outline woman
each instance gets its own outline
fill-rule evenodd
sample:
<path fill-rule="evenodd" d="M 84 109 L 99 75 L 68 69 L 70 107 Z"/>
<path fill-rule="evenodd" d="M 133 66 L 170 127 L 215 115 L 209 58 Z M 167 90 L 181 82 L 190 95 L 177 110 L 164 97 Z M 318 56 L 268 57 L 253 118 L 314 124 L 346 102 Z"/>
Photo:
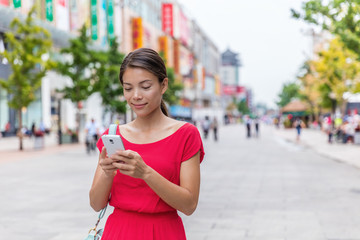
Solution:
<path fill-rule="evenodd" d="M 198 202 L 200 183 L 200 163 L 205 155 L 200 135 L 196 127 L 190 124 L 169 118 L 162 97 L 168 86 L 168 81 L 165 64 L 159 55 L 151 49 L 142 48 L 128 54 L 121 65 L 119 77 L 124 89 L 124 96 L 127 102 L 137 116 L 135 120 L 119 127 L 116 133 L 121 136 L 126 150 L 118 152 L 111 156 L 107 155 L 101 139 L 96 143 L 100 151 L 99 161 L 90 192 L 90 203 L 93 209 L 98 211 L 105 207 L 109 201 L 110 205 L 114 206 L 114 211 L 109 217 L 106 223 L 102 240 L 139 239 L 143 240 L 152 239 L 181 240 L 186 239 L 184 228 L 177 211 L 190 215 L 195 211 Z M 108 133 L 107 129 L 104 134 Z"/>

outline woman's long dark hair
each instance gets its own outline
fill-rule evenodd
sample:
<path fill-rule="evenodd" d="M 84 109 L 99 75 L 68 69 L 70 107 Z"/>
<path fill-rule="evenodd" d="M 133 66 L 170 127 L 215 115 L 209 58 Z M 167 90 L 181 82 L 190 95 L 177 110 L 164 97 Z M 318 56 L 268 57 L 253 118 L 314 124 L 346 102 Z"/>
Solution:
<path fill-rule="evenodd" d="M 158 79 L 161 85 L 166 77 L 167 79 L 167 74 L 166 67 L 164 62 L 158 53 L 152 49 L 148 48 L 141 48 L 129 53 L 124 59 L 120 69 L 119 80 L 123 86 L 123 76 L 125 72 L 128 67 L 135 68 L 141 68 L 146 70 L 150 72 L 155 75 Z M 163 100 L 161 100 L 161 111 L 167 116 L 169 115 L 167 108 Z"/>

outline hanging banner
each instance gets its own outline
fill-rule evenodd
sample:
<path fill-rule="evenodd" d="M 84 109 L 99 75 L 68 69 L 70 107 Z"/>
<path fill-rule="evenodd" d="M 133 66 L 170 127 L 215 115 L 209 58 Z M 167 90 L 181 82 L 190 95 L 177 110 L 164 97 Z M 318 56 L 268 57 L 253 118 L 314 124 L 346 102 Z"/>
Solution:
<path fill-rule="evenodd" d="M 45 5 L 46 3 L 46 19 L 49 21 L 53 21 L 53 1 L 51 0 L 46 0 Z"/>
<path fill-rule="evenodd" d="M 97 20 L 97 0 L 91 0 L 91 5 L 90 10 L 91 8 L 91 35 L 93 40 L 97 40 L 98 38 Z"/>
<path fill-rule="evenodd" d="M 173 5 L 168 3 L 163 3 L 162 6 L 162 30 L 167 34 L 171 36 L 173 36 Z"/>
<path fill-rule="evenodd" d="M 180 44 L 179 40 L 174 40 L 173 43 L 174 44 L 173 47 L 174 64 L 174 72 L 177 74 L 181 73 L 180 72 Z"/>
<path fill-rule="evenodd" d="M 160 36 L 159 39 L 159 50 L 160 54 L 162 54 L 164 58 L 164 59 L 167 63 L 168 59 L 168 40 L 167 36 Z"/>
<path fill-rule="evenodd" d="M 0 0 L 0 5 L 10 6 L 9 5 L 9 0 Z"/>
<path fill-rule="evenodd" d="M 133 46 L 133 50 L 143 47 L 143 31 L 142 22 L 142 18 L 138 17 L 140 18 L 133 18 L 132 21 L 132 32 Z"/>
<path fill-rule="evenodd" d="M 18 8 L 21 7 L 21 0 L 13 0 L 13 2 L 14 8 Z"/>
<path fill-rule="evenodd" d="M 114 16 L 113 11 L 114 13 L 113 6 L 113 0 L 108 0 L 107 4 L 107 21 L 108 33 L 108 37 L 111 44 L 111 40 L 115 38 L 114 31 Z"/>

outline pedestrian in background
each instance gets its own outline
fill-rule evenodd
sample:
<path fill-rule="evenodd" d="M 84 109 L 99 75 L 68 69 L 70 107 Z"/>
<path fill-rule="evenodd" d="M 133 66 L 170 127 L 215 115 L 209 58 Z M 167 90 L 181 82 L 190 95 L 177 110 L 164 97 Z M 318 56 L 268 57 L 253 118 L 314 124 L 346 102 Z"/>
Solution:
<path fill-rule="evenodd" d="M 254 120 L 255 134 L 256 137 L 260 136 L 259 135 L 259 120 L 257 116 Z"/>
<path fill-rule="evenodd" d="M 250 116 L 246 115 L 245 119 L 247 134 L 247 138 L 250 138 L 251 136 L 251 124 L 252 122 Z"/>
<path fill-rule="evenodd" d="M 89 155 L 91 152 L 91 151 L 95 151 L 96 147 L 96 143 L 98 139 L 99 133 L 99 128 L 94 118 L 93 117 L 89 123 L 88 122 L 85 128 L 86 138 L 85 143 L 86 147 L 86 151 Z"/>
<path fill-rule="evenodd" d="M 293 124 L 294 128 L 295 127 L 297 135 L 296 133 L 296 140 L 299 141 L 300 139 L 301 131 L 303 127 L 304 129 L 305 125 L 302 120 L 298 117 L 297 117 Z"/>
<path fill-rule="evenodd" d="M 90 204 L 94 210 L 99 211 L 108 204 L 114 207 L 114 211 L 107 220 L 101 240 L 186 240 L 183 223 L 177 212 L 178 211 L 190 216 L 195 210 L 198 202 L 200 183 L 200 166 L 204 153 L 201 137 L 197 128 L 191 124 L 170 118 L 162 98 L 168 87 L 168 79 L 165 65 L 158 53 L 151 49 L 145 48 L 140 48 L 128 54 L 121 65 L 119 77 L 124 90 L 124 97 L 136 116 L 134 121 L 118 126 L 117 133 L 121 138 L 126 150 L 118 151 L 113 156 L 108 156 L 101 139 L 97 143 L 98 148 L 101 152 L 98 164 L 90 192 Z M 104 134 L 108 133 L 107 129 Z"/>
<path fill-rule="evenodd" d="M 212 123 L 212 127 L 214 135 L 214 140 L 217 141 L 218 139 L 218 134 L 217 136 L 218 132 L 218 122 L 216 117 L 215 116 Z"/>
<path fill-rule="evenodd" d="M 202 126 L 204 138 L 207 139 L 211 125 L 211 123 L 209 117 L 210 116 L 205 116 L 205 118 L 202 122 Z"/>

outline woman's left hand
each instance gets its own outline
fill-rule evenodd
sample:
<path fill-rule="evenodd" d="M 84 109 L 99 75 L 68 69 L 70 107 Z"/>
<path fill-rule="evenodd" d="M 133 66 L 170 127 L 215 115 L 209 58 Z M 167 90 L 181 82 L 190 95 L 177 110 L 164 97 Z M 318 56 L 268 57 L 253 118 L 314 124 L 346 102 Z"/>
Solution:
<path fill-rule="evenodd" d="M 145 163 L 140 155 L 136 152 L 129 150 L 124 150 L 122 151 L 117 151 L 116 154 L 115 154 L 110 157 L 114 162 L 112 163 L 114 167 L 118 168 L 120 172 L 121 173 L 135 178 L 144 179 L 149 170 L 149 166 Z"/>

